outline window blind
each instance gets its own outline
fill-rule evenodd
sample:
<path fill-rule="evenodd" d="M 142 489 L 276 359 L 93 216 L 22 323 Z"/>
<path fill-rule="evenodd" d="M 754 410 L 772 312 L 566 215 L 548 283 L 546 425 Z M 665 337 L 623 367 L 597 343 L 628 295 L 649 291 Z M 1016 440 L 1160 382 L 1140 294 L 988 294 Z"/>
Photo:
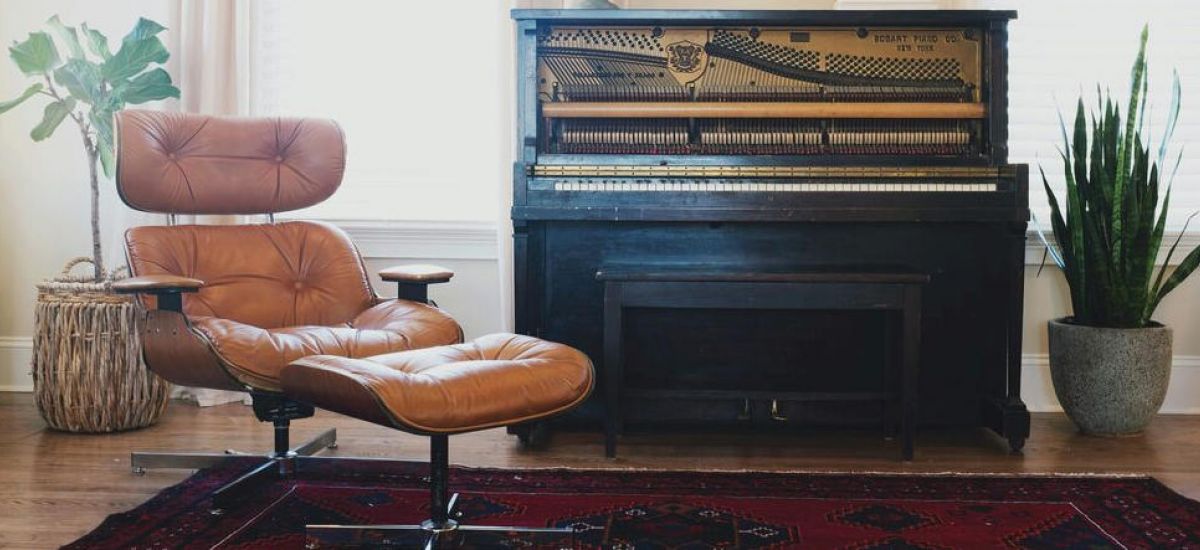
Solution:
<path fill-rule="evenodd" d="M 1172 70 L 1178 70 L 1182 88 L 1182 108 L 1171 151 L 1166 158 L 1170 169 L 1181 146 L 1200 137 L 1200 3 L 1159 0 L 1119 0 L 1100 2 L 1076 0 L 991 0 L 978 3 L 977 7 L 1018 10 L 1019 18 L 1010 24 L 1009 50 L 1010 83 L 1009 100 L 1010 162 L 1030 164 L 1030 203 L 1045 232 L 1049 233 L 1049 209 L 1038 168 L 1043 167 L 1053 190 L 1061 195 L 1064 186 L 1063 167 L 1058 151 L 1063 146 L 1058 113 L 1071 131 L 1077 100 L 1082 96 L 1088 113 L 1096 109 L 1097 85 L 1111 90 L 1124 112 L 1128 102 L 1130 73 L 1143 24 L 1149 24 L 1149 98 L 1147 127 L 1155 149 L 1164 129 L 1171 96 Z M 1169 218 L 1169 230 L 1178 231 L 1188 215 L 1200 209 L 1200 144 L 1183 147 L 1183 157 L 1174 181 Z"/>

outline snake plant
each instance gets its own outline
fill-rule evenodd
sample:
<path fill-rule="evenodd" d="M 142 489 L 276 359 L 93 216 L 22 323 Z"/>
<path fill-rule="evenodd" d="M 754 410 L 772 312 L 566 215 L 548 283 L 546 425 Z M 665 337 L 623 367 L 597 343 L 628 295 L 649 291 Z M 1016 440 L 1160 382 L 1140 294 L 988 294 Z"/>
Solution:
<path fill-rule="evenodd" d="M 1153 156 L 1146 125 L 1147 83 L 1146 47 L 1149 28 L 1142 28 L 1139 50 L 1131 72 L 1130 98 L 1124 116 L 1110 94 L 1098 91 L 1097 110 L 1087 117 L 1082 97 L 1077 103 L 1072 137 L 1068 137 L 1067 124 L 1060 118 L 1064 148 L 1060 152 L 1064 168 L 1066 187 L 1063 207 L 1051 189 L 1043 168 L 1042 175 L 1051 208 L 1051 223 L 1058 249 L 1048 245 L 1048 251 L 1062 270 L 1070 288 L 1074 323 L 1100 327 L 1137 328 L 1151 325 L 1151 317 L 1161 300 L 1191 274 L 1200 262 L 1200 248 L 1191 251 L 1173 271 L 1167 268 L 1183 234 L 1176 238 L 1161 266 L 1156 269 L 1158 252 L 1163 238 L 1170 198 L 1170 185 L 1182 155 L 1176 157 L 1171 174 L 1164 177 L 1164 159 L 1179 115 L 1181 87 L 1175 73 L 1167 123 Z"/>

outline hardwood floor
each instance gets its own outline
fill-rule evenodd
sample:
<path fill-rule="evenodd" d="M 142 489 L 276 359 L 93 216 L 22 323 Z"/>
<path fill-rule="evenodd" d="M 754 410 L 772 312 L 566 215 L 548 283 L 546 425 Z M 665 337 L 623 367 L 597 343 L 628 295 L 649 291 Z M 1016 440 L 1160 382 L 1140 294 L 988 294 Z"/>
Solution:
<path fill-rule="evenodd" d="M 500 429 L 452 437 L 450 456 L 453 463 L 471 466 L 803 471 L 1149 473 L 1190 498 L 1200 498 L 1200 416 L 1161 416 L 1143 436 L 1115 439 L 1080 436 L 1062 414 L 1034 414 L 1033 433 L 1023 455 L 1009 455 L 1003 442 L 981 430 L 928 431 L 920 436 L 915 462 L 898 463 L 895 442 L 882 442 L 873 431 L 811 432 L 783 435 L 711 434 L 628 434 L 622 441 L 618 460 L 603 459 L 601 435 L 593 433 L 557 433 L 543 449 L 527 450 Z M 29 394 L 0 394 L 0 548 L 50 548 L 67 543 L 95 527 L 106 515 L 132 508 L 161 489 L 185 478 L 190 471 L 155 470 L 141 477 L 130 475 L 128 453 L 132 450 L 214 451 L 230 448 L 248 451 L 268 450 L 272 440 L 271 426 L 255 421 L 248 406 L 232 405 L 203 409 L 173 402 L 159 425 L 139 431 L 105 435 L 77 435 L 46 431 Z M 301 441 L 328 427 L 338 428 L 339 448 L 326 454 L 424 460 L 427 450 L 425 439 L 321 411 L 316 418 L 294 422 L 294 441 Z"/>

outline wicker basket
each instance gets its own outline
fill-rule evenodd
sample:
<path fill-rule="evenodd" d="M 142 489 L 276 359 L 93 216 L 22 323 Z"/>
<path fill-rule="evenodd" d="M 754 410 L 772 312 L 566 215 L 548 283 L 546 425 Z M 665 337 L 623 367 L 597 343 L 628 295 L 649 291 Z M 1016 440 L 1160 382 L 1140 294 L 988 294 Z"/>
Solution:
<path fill-rule="evenodd" d="M 136 429 L 154 424 L 165 409 L 171 385 L 146 369 L 141 357 L 141 317 L 132 298 L 112 293 L 111 284 L 123 269 L 113 273 L 105 281 L 96 282 L 90 277 L 70 275 L 71 269 L 77 265 L 93 263 L 89 258 L 77 258 L 68 263 L 59 277 L 39 284 L 36 308 L 32 371 L 37 406 L 43 418 L 54 429 L 74 432 L 95 433 Z"/>

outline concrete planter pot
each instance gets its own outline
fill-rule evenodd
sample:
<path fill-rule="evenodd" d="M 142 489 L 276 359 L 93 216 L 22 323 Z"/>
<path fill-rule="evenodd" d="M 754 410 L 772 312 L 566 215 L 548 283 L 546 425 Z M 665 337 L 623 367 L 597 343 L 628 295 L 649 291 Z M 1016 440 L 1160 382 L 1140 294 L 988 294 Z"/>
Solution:
<path fill-rule="evenodd" d="M 1131 435 L 1143 431 L 1161 407 L 1168 387 L 1172 356 L 1172 332 L 1170 328 L 1156 324 L 1150 327 L 1133 329 L 1103 328 L 1071 324 L 1068 317 L 1049 321 L 1049 350 L 1052 381 L 1058 399 L 1069 418 L 1086 434 L 1109 436 Z"/>

